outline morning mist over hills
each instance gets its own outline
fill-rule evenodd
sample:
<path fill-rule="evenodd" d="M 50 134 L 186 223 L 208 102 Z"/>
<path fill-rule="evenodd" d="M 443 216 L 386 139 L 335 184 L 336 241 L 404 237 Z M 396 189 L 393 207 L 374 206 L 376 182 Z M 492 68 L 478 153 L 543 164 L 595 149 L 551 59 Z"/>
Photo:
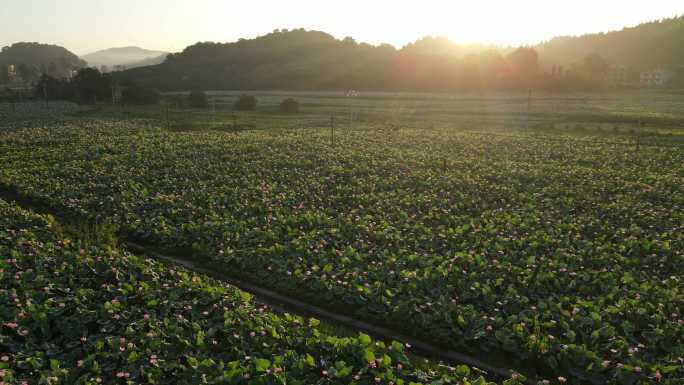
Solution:
<path fill-rule="evenodd" d="M 98 68 L 106 66 L 113 70 L 116 66 L 128 68 L 133 68 L 143 66 L 161 64 L 169 53 L 167 52 L 144 49 L 136 46 L 129 47 L 109 48 L 81 56 L 81 59 L 85 60 L 89 66 Z"/>

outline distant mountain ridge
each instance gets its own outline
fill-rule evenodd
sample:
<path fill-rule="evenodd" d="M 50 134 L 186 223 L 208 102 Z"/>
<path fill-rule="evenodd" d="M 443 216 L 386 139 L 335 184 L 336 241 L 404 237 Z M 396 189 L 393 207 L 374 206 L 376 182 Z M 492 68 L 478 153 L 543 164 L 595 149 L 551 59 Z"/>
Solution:
<path fill-rule="evenodd" d="M 117 66 L 122 66 L 128 68 L 133 68 L 148 65 L 153 65 L 160 64 L 169 53 L 164 51 L 150 50 L 134 46 L 122 47 L 105 49 L 82 56 L 81 58 L 87 62 L 89 66 L 98 68 L 106 66 L 113 70 Z"/>
<path fill-rule="evenodd" d="M 524 89 L 532 87 L 555 89 L 568 89 L 579 83 L 577 79 L 583 78 L 586 87 L 600 88 L 606 85 L 612 65 L 629 75 L 629 84 L 638 84 L 640 72 L 661 69 L 676 80 L 670 83 L 684 85 L 684 16 L 645 23 L 617 31 L 572 37 L 556 37 L 536 45 L 517 48 L 470 44 L 459 44 L 443 37 L 426 37 L 398 49 L 388 44 L 374 45 L 356 42 L 353 38 L 338 39 L 324 32 L 301 29 L 280 30 L 255 38 L 226 43 L 200 42 L 187 47 L 180 54 L 149 50 L 133 46 L 106 49 L 85 55 L 80 59 L 62 47 L 31 43 L 20 43 L 4 48 L 0 56 L 0 65 L 25 65 L 19 70 L 29 79 L 40 73 L 53 74 L 57 77 L 69 76 L 70 72 L 86 65 L 99 68 L 106 66 L 111 70 L 124 69 L 121 77 L 139 84 L 162 90 L 213 89 L 365 90 L 388 91 L 472 91 L 492 89 Z M 7 73 L 7 68 L 0 68 L 0 77 Z"/>

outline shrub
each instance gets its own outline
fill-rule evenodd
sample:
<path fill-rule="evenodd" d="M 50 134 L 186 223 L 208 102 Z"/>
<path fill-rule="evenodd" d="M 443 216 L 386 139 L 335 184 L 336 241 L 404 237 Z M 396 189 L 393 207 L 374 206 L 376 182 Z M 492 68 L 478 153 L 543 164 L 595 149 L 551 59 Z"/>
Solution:
<path fill-rule="evenodd" d="M 248 111 L 255 110 L 257 105 L 257 100 L 255 96 L 249 95 L 244 94 L 240 96 L 240 98 L 236 101 L 235 106 L 235 110 Z"/>
<path fill-rule="evenodd" d="M 121 96 L 121 104 L 136 104 L 140 105 L 149 104 L 158 104 L 160 100 L 160 94 L 155 90 L 139 86 L 132 86 L 123 90 Z"/>
<path fill-rule="evenodd" d="M 204 91 L 198 90 L 193 90 L 188 97 L 188 103 L 190 107 L 197 108 L 205 108 L 209 106 L 208 98 Z"/>
<path fill-rule="evenodd" d="M 296 100 L 292 98 L 287 98 L 282 101 L 280 105 L 280 110 L 282 113 L 295 114 L 299 112 L 299 102 Z"/>

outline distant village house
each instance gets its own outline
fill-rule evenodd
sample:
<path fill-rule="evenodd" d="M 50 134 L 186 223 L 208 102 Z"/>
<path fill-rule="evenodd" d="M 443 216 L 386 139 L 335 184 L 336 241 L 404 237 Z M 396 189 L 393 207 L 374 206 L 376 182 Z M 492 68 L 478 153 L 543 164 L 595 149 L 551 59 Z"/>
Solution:
<path fill-rule="evenodd" d="M 664 86 L 668 84 L 674 77 L 674 73 L 670 71 L 660 68 L 658 68 L 653 70 L 641 72 L 640 77 L 640 84 L 645 87 L 656 86 Z"/>

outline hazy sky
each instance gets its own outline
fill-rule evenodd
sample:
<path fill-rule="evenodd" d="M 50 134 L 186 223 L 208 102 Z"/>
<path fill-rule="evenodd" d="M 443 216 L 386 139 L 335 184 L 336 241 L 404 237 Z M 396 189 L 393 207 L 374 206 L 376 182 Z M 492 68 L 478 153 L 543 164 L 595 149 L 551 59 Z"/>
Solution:
<path fill-rule="evenodd" d="M 19 41 L 36 41 L 62 45 L 80 55 L 104 48 L 135 45 L 151 49 L 178 51 L 198 41 L 233 41 L 241 37 L 250 38 L 270 32 L 277 28 L 302 28 L 326 31 L 339 38 L 351 36 L 357 40 L 376 44 L 384 42 L 400 46 L 426 35 L 441 35 L 458 42 L 478 42 L 511 45 L 535 43 L 559 35 L 571 35 L 612 30 L 652 20 L 684 14 L 684 0 L 543 0 L 467 0 L 426 0 L 414 1 L 392 0 L 351 0 L 335 1 L 313 0 L 265 0 L 259 1 L 190 0 L 0 0 L 0 47 Z"/>

